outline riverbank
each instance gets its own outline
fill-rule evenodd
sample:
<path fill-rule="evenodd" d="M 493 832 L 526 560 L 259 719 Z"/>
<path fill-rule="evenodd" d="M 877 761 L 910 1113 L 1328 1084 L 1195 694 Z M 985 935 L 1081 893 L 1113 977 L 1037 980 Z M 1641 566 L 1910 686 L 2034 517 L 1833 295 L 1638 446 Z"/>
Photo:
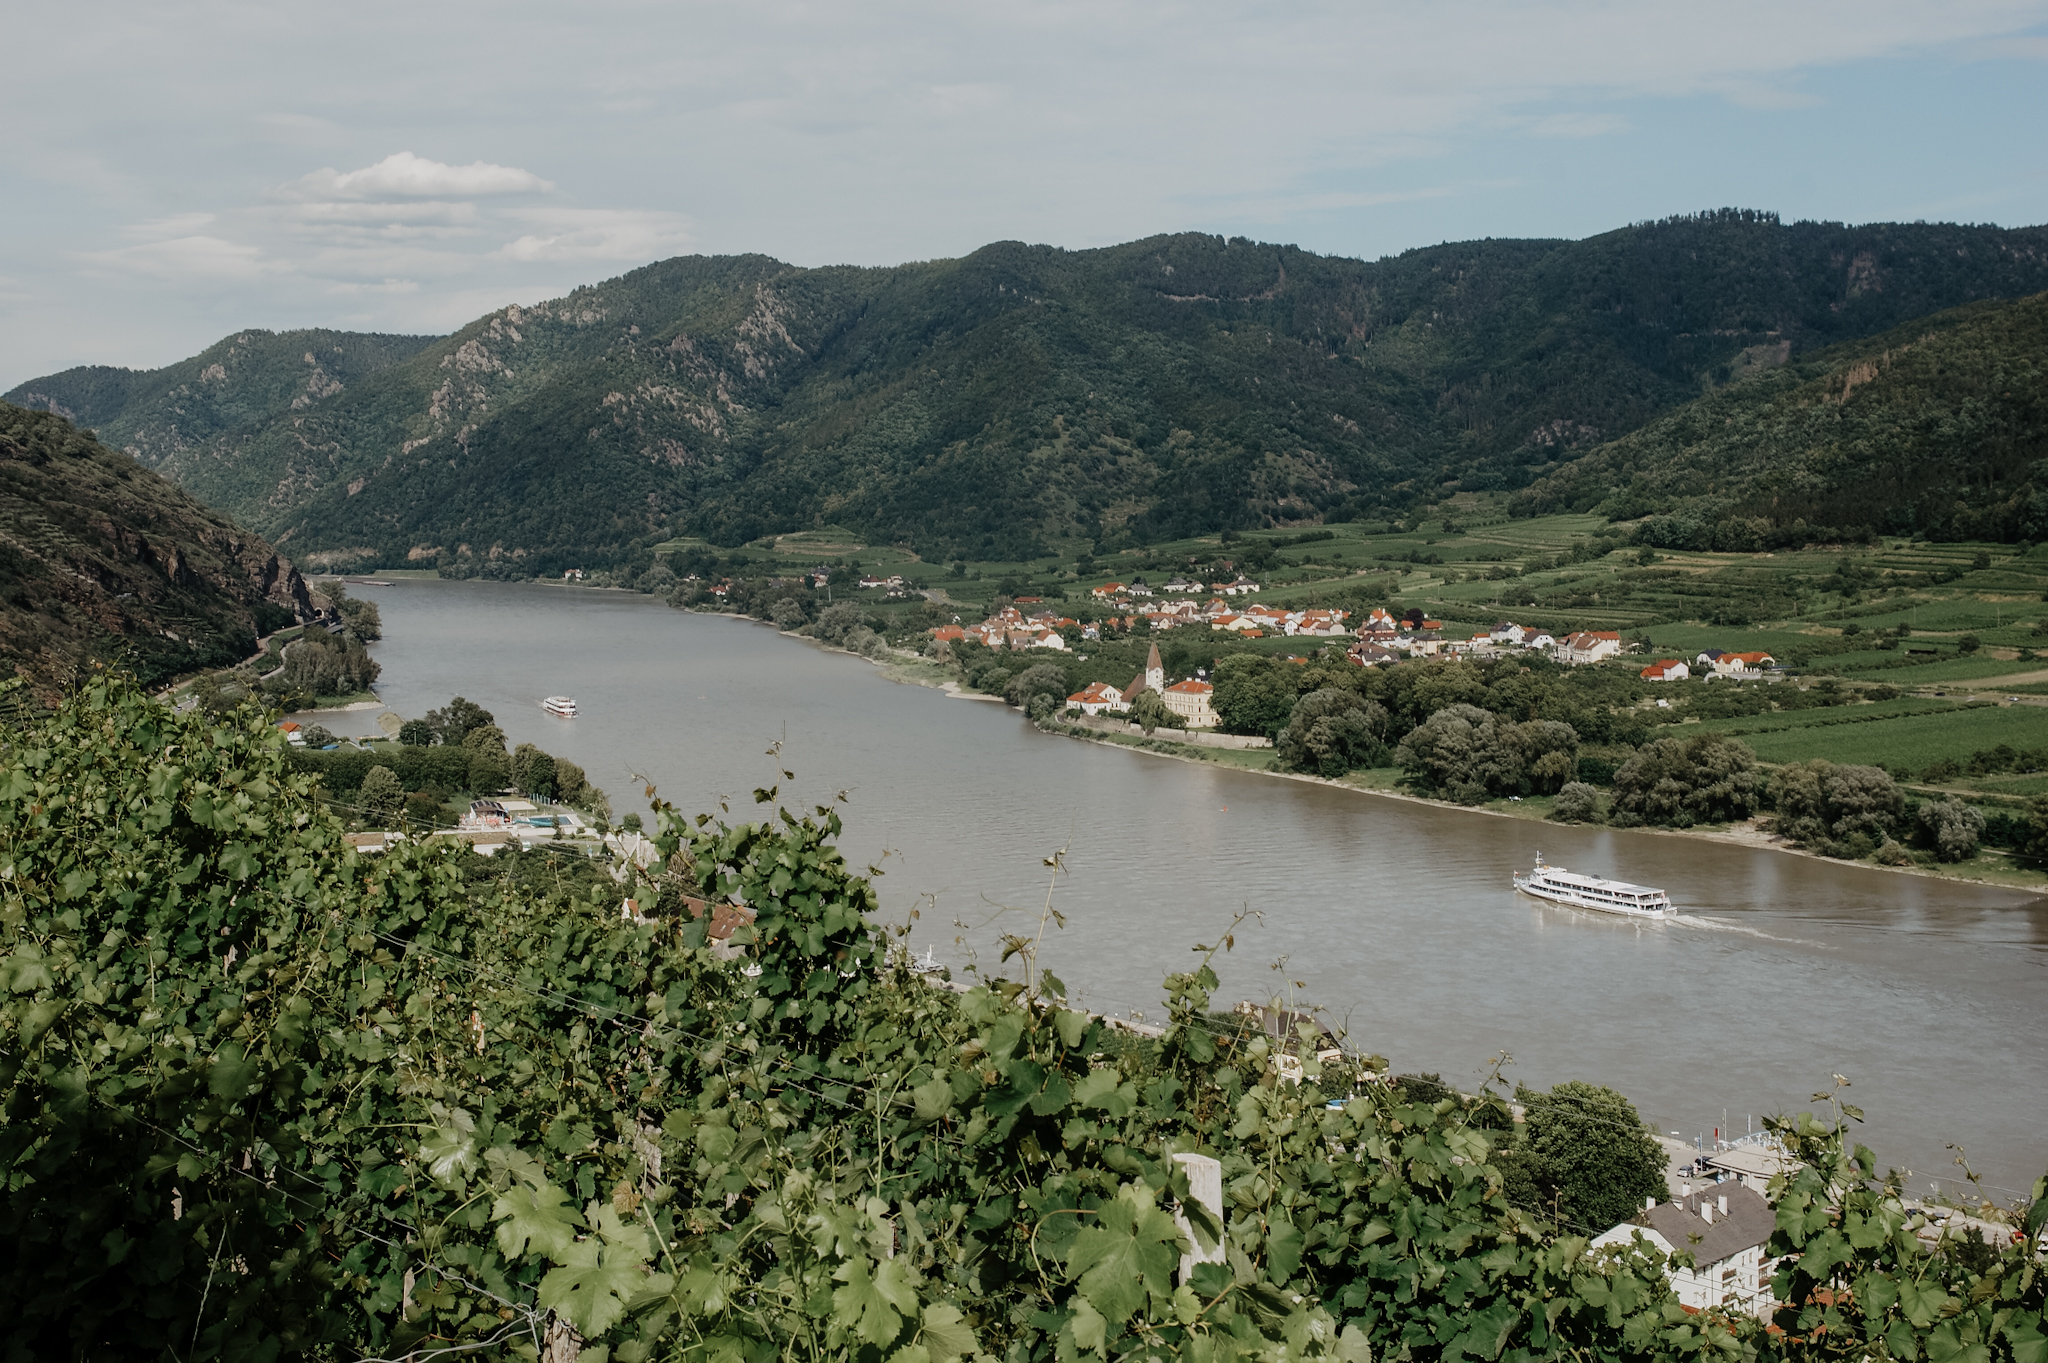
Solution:
<path fill-rule="evenodd" d="M 1226 766 L 1236 770 L 1460 812 L 1567 826 L 1551 819 L 1552 796 L 1531 796 L 1467 806 L 1398 789 L 1399 768 L 1368 769 L 1337 778 L 1280 770 L 1272 747 L 1212 747 L 1177 736 L 1177 731 L 1160 729 L 1150 735 L 1104 731 L 1057 719 L 1035 726 L 1042 733 L 1193 763 Z M 2023 869 L 2003 849 L 1981 848 L 1972 862 L 1899 865 L 1829 858 L 1767 831 L 1767 816 L 1758 815 L 1738 825 L 1700 825 L 1687 829 L 1642 825 L 1613 831 L 1636 832 L 1778 852 L 1832 865 L 1902 873 L 1930 879 L 2005 889 L 2048 892 L 2048 873 Z M 874 659 L 793 631 L 776 631 L 787 637 L 870 662 L 890 681 L 939 691 L 950 698 L 1003 704 L 1002 698 L 964 690 L 950 668 L 933 660 L 892 648 L 885 658 Z M 766 625 L 741 615 L 728 616 Z"/>

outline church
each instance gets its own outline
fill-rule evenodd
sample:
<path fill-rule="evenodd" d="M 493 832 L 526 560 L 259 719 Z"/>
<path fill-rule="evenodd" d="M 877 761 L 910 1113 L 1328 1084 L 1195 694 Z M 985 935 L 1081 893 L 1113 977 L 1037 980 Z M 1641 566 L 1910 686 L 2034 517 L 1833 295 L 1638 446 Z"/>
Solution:
<path fill-rule="evenodd" d="M 1205 680 L 1188 679 L 1168 687 L 1157 643 L 1150 646 L 1145 668 L 1123 690 L 1122 698 L 1125 706 L 1134 705 L 1139 695 L 1146 690 L 1157 691 L 1169 711 L 1181 718 L 1189 729 L 1212 729 L 1220 726 L 1220 717 L 1213 707 L 1213 686 Z"/>

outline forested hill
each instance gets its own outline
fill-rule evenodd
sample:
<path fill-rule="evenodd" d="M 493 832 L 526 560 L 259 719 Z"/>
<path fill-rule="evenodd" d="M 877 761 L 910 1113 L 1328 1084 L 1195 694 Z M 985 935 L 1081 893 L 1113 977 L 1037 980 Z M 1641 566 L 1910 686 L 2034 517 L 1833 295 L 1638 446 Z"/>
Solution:
<path fill-rule="evenodd" d="M 267 543 L 202 505 L 181 488 L 53 415 L 0 402 L 0 674 L 25 676 L 46 700 L 81 678 L 93 661 L 124 663 L 146 682 L 202 667 L 226 665 L 250 656 L 259 634 L 312 615 L 312 603 L 298 571 Z"/>
<path fill-rule="evenodd" d="M 439 338 L 428 336 L 398 336 L 313 329 L 278 333 L 256 330 L 238 332 L 194 357 L 155 371 L 87 365 L 30 381 L 5 395 L 7 401 L 60 414 L 154 467 L 223 434 L 304 409 L 397 362 L 412 357 Z"/>
<path fill-rule="evenodd" d="M 1972 304 L 1865 340 L 1837 346 L 1703 397 L 1542 477 L 1516 499 L 1524 514 L 1599 508 L 1620 519 L 1662 513 L 1644 527 L 1644 536 L 1667 547 L 1742 551 L 1805 537 L 1787 532 L 1798 525 L 1903 534 L 1921 531 L 1937 539 L 2048 540 L 2048 292 L 2011 303 Z"/>
<path fill-rule="evenodd" d="M 999 242 L 964 258 L 883 269 L 801 269 L 758 256 L 672 259 L 529 309 L 506 308 L 317 400 L 300 391 L 263 414 L 172 450 L 136 444 L 166 472 L 314 563 L 437 562 L 517 574 L 604 562 L 631 544 L 682 530 L 735 544 L 769 531 L 835 524 L 936 554 L 1015 555 L 1066 536 L 1105 540 L 1405 509 L 1456 488 L 1515 488 L 1691 399 L 1809 352 L 1967 302 L 2048 290 L 2048 228 L 1798 224 L 1732 211 L 1630 227 L 1584 241 L 1483 241 L 1445 245 L 1368 263 L 1235 239 L 1183 234 L 1079 253 Z M 16 392 L 57 393 L 56 380 L 36 380 Z M 115 431 L 126 411 L 97 418 Z"/>

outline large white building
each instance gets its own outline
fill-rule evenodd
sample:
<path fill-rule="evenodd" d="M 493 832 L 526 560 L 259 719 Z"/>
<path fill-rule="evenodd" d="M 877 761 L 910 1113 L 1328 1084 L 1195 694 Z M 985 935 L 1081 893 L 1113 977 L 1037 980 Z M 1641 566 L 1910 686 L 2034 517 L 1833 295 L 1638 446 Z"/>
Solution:
<path fill-rule="evenodd" d="M 1693 1256 L 1695 1267 L 1670 1266 L 1672 1286 L 1682 1305 L 1699 1310 L 1718 1308 L 1768 1319 L 1774 1303 L 1770 1287 L 1771 1265 L 1763 1251 L 1775 1227 L 1775 1215 L 1765 1198 L 1737 1180 L 1688 1186 L 1676 1201 L 1648 1206 L 1634 1222 L 1618 1225 L 1593 1240 L 1593 1248 L 1628 1245 L 1636 1236 L 1668 1255 L 1684 1250 Z"/>

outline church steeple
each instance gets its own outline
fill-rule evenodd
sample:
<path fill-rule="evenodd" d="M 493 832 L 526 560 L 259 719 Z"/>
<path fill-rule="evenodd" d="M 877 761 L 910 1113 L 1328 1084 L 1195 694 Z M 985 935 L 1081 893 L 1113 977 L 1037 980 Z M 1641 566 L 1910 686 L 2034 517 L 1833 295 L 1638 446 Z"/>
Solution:
<path fill-rule="evenodd" d="M 1157 691 L 1164 691 L 1164 673 L 1163 664 L 1155 641 L 1150 647 L 1144 674 L 1146 686 L 1150 689 Z"/>

